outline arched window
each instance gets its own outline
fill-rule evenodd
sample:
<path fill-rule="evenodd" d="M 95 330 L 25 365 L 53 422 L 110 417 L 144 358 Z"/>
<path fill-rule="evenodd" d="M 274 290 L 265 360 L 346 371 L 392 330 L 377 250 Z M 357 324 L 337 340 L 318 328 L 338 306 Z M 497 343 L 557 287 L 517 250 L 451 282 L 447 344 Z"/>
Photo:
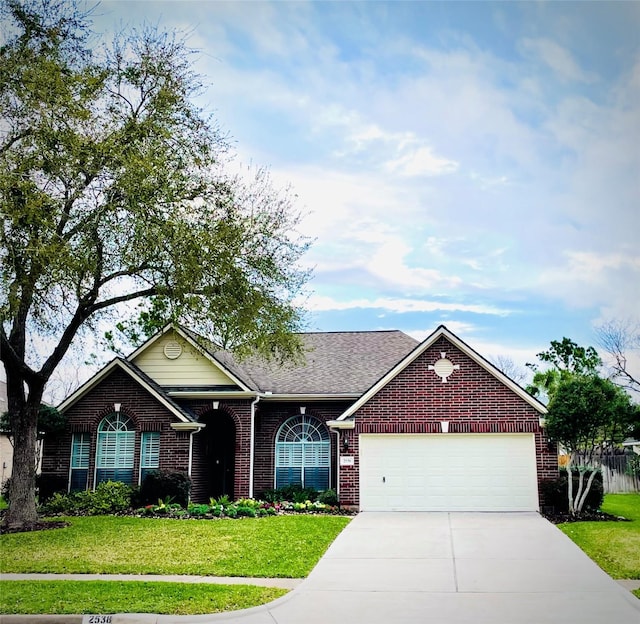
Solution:
<path fill-rule="evenodd" d="M 127 416 L 117 411 L 104 418 L 98 426 L 96 457 L 96 485 L 105 481 L 120 481 L 132 485 L 134 480 L 135 429 L 133 421 Z"/>
<path fill-rule="evenodd" d="M 322 422 L 315 418 L 305 415 L 298 415 L 289 419 L 281 426 L 276 438 L 275 459 L 275 488 L 295 484 L 320 490 L 329 489 L 330 459 L 330 440 L 328 431 Z"/>

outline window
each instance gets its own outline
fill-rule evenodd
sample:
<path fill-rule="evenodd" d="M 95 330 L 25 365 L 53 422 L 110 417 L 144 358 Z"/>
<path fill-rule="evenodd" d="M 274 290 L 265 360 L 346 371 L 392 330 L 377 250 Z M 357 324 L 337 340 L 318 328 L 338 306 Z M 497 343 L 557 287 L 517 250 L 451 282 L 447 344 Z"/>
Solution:
<path fill-rule="evenodd" d="M 90 456 L 90 435 L 87 431 L 82 433 L 74 433 L 72 437 L 72 443 L 69 487 L 70 491 L 86 490 Z"/>
<path fill-rule="evenodd" d="M 160 433 L 156 432 L 143 432 L 141 436 L 141 448 L 140 471 L 140 484 L 143 481 L 147 473 L 151 470 L 158 469 L 159 465 L 160 441 Z"/>
<path fill-rule="evenodd" d="M 99 424 L 97 436 L 96 463 L 96 475 L 95 484 L 110 480 L 123 482 L 132 485 L 134 478 L 134 466 L 135 434 L 134 425 L 131 419 L 125 415 L 118 412 L 105 417 Z"/>
<path fill-rule="evenodd" d="M 329 434 L 325 426 L 316 418 L 304 415 L 300 415 L 288 419 L 281 427 L 276 438 L 275 459 L 276 468 L 275 481 L 275 488 L 296 484 L 321 490 L 329 488 L 330 459 L 330 443 Z"/>

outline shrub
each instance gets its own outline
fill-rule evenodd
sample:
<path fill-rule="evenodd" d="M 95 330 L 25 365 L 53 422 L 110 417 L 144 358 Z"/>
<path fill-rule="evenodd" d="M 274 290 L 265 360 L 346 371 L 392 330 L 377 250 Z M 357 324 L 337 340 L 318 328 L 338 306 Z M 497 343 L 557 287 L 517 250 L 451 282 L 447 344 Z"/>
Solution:
<path fill-rule="evenodd" d="M 40 510 L 43 515 L 76 515 L 80 510 L 79 502 L 77 493 L 73 493 L 67 494 L 59 492 L 55 492 L 41 507 Z"/>
<path fill-rule="evenodd" d="M 568 479 L 566 470 L 561 470 L 560 475 L 557 479 L 543 481 L 541 484 L 541 491 L 546 505 L 553 506 L 556 512 L 568 512 Z M 601 473 L 597 473 L 595 477 L 585 502 L 584 510 L 598 510 L 602 504 L 604 497 L 604 491 Z M 578 485 L 578 476 L 574 471 L 573 478 L 573 487 L 574 495 L 577 491 Z"/>
<path fill-rule="evenodd" d="M 158 500 L 172 500 L 186 508 L 188 503 L 191 487 L 191 481 L 188 475 L 184 472 L 160 470 L 154 470 L 147 473 L 141 485 L 138 497 L 136 501 L 136 506 L 143 506 L 151 504 L 155 504 Z"/>
<path fill-rule="evenodd" d="M 250 506 L 244 505 L 237 505 L 236 507 L 237 517 L 256 517 L 256 508 Z"/>
<path fill-rule="evenodd" d="M 230 505 L 223 508 L 222 514 L 230 518 L 236 518 L 238 515 L 238 511 L 235 505 Z"/>
<path fill-rule="evenodd" d="M 207 515 L 211 510 L 211 506 L 204 504 L 190 504 L 187 510 L 190 515 L 195 517 Z"/>
<path fill-rule="evenodd" d="M 329 489 L 319 493 L 318 496 L 317 501 L 326 505 L 333 506 L 337 506 L 339 503 L 337 494 L 335 489 Z"/>
<path fill-rule="evenodd" d="M 86 491 L 78 493 L 82 510 L 88 515 L 114 514 L 128 510 L 131 506 L 131 497 L 132 491 L 131 487 L 124 483 L 115 481 L 107 481 L 99 484 L 96 488 L 94 492 Z"/>
<path fill-rule="evenodd" d="M 79 514 L 90 515 L 100 515 L 121 513 L 131 508 L 131 487 L 121 482 L 113 482 L 109 481 L 98 484 L 95 491 L 83 491 L 64 494 L 56 491 L 42 506 L 40 511 L 44 514 L 56 514 L 75 515 Z"/>
<path fill-rule="evenodd" d="M 266 490 L 261 497 L 266 501 L 271 503 L 284 501 L 297 502 L 304 502 L 307 500 L 314 501 L 317 499 L 318 493 L 314 488 L 304 488 L 298 484 L 293 484 L 274 489 Z"/>

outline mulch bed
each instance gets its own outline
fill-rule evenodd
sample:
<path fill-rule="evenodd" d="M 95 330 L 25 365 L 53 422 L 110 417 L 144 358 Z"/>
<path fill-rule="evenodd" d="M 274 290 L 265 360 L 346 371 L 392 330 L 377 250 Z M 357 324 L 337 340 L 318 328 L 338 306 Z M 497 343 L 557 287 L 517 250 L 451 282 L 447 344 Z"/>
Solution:
<path fill-rule="evenodd" d="M 17 527 L 8 527 L 0 523 L 0 535 L 3 534 L 19 533 L 62 528 L 70 526 L 70 523 L 62 521 L 39 521 L 28 525 Z"/>
<path fill-rule="evenodd" d="M 587 510 L 581 512 L 578 514 L 571 514 L 568 512 L 553 512 L 543 511 L 541 515 L 554 524 L 590 521 L 624 522 L 631 521 L 621 516 L 616 516 L 598 511 Z"/>

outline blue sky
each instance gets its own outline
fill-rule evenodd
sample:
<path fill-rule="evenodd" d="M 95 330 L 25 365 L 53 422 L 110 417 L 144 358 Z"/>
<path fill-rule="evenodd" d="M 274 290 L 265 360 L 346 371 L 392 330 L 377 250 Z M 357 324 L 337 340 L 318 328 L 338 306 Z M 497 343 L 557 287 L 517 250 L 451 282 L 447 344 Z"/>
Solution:
<path fill-rule="evenodd" d="M 626 2 L 153 2 L 101 2 L 94 24 L 101 30 L 147 22 L 188 32 L 188 43 L 202 52 L 195 67 L 210 85 L 200 102 L 234 138 L 238 162 L 268 166 L 277 185 L 292 184 L 300 208 L 308 212 L 301 229 L 316 240 L 304 263 L 315 268 L 308 301 L 310 330 L 400 329 L 421 339 L 443 323 L 486 356 L 506 355 L 522 366 L 553 340 L 568 336 L 582 344 L 595 344 L 594 326 L 604 320 L 637 318 L 640 295 L 640 148 L 640 3 Z"/>

